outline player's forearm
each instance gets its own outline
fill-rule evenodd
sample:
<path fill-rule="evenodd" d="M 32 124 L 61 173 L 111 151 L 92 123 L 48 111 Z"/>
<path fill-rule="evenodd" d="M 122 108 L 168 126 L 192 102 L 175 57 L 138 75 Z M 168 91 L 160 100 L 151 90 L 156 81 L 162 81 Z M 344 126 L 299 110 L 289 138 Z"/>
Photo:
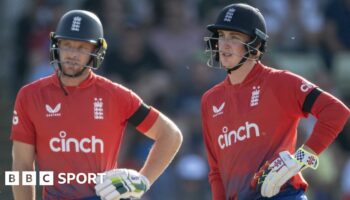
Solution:
<path fill-rule="evenodd" d="M 140 173 L 146 176 L 152 184 L 161 174 L 167 167 L 173 159 L 180 147 L 182 142 L 182 135 L 179 129 L 175 125 L 171 129 L 167 128 L 163 128 L 163 134 L 160 134 L 159 138 L 156 139 L 154 144 L 150 151 L 146 161 L 143 167 L 140 171 Z"/>
<path fill-rule="evenodd" d="M 18 171 L 20 175 L 20 179 L 18 180 L 23 180 L 22 179 L 21 175 L 23 171 L 34 171 L 35 169 L 34 161 L 35 155 L 35 149 L 33 145 L 31 145 L 24 143 L 16 141 L 13 142 L 12 157 L 13 158 L 12 169 L 14 171 Z M 35 198 L 35 186 L 21 186 L 21 181 L 19 186 L 14 186 L 12 187 L 15 200 L 34 200 Z"/>
<path fill-rule="evenodd" d="M 325 92 L 319 96 L 316 102 L 313 107 L 312 114 L 318 118 L 316 123 L 312 134 L 308 140 L 305 144 L 313 150 L 317 154 L 319 154 L 330 145 L 340 132 L 343 128 L 349 117 L 350 113 L 349 109 L 341 102 L 334 97 L 329 94 Z"/>
<path fill-rule="evenodd" d="M 14 200 L 35 200 L 35 186 L 14 186 L 12 187 L 14 198 Z"/>
<path fill-rule="evenodd" d="M 21 185 L 21 181 L 20 181 L 20 182 L 19 186 L 14 186 L 12 187 L 14 198 L 16 200 L 35 200 L 35 186 L 25 186 Z M 13 166 L 13 171 L 19 171 L 20 176 L 20 180 L 22 179 L 21 175 L 23 171 L 35 171 L 34 166 L 30 166 L 30 165 L 27 166 L 18 162 L 14 161 Z"/>

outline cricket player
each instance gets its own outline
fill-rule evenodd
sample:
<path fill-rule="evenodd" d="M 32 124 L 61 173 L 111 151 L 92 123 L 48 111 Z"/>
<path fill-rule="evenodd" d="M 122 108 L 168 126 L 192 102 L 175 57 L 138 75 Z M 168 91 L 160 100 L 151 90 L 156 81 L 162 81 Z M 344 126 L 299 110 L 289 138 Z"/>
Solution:
<path fill-rule="evenodd" d="M 202 97 L 201 107 L 203 132 L 210 169 L 209 179 L 213 200 L 236 200 L 271 199 L 307 199 L 304 193 L 308 186 L 300 172 L 304 169 L 309 168 L 316 169 L 319 163 L 318 155 L 330 145 L 342 129 L 349 117 L 350 110 L 338 99 L 301 77 L 288 71 L 277 70 L 264 65 L 260 61 L 265 49 L 268 37 L 264 18 L 258 9 L 246 4 L 231 4 L 221 10 L 214 24 L 206 26 L 213 36 L 205 38 L 210 56 L 208 66 L 220 66 L 228 71 L 226 79 L 207 91 Z M 296 147 L 298 120 L 310 114 L 314 115 L 317 119 L 312 134 L 302 146 Z"/>
<path fill-rule="evenodd" d="M 35 161 L 38 166 L 39 171 L 54 171 L 54 184 L 43 188 L 42 199 L 48 200 L 89 199 L 101 199 L 105 200 L 131 198 L 140 198 L 145 193 L 171 162 L 178 150 L 182 142 L 182 134 L 176 125 L 161 112 L 145 103 L 132 91 L 103 77 L 97 75 L 92 71 L 99 68 L 104 58 L 107 47 L 103 34 L 103 28 L 99 19 L 94 13 L 82 10 L 72 10 L 63 15 L 59 21 L 55 32 L 51 33 L 50 60 L 57 70 L 52 75 L 33 82 L 21 88 L 17 96 L 13 116 L 13 123 L 11 137 L 13 141 L 13 171 L 33 171 Z M 138 171 L 131 169 L 118 169 L 117 160 L 122 141 L 125 128 L 127 123 L 132 124 L 141 133 L 155 141 L 142 168 Z M 98 183 L 82 184 L 77 180 L 70 183 L 58 183 L 60 173 L 66 173 L 77 174 L 82 173 L 91 174 L 104 173 L 105 175 L 94 181 Z M 35 186 L 13 186 L 13 192 L 15 200 L 35 200 Z"/>

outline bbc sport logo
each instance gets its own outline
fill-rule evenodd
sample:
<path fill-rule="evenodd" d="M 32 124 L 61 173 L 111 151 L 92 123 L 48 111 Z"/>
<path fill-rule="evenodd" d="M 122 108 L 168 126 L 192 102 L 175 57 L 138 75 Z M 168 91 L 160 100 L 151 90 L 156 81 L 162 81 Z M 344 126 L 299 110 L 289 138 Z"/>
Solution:
<path fill-rule="evenodd" d="M 28 185 L 35 185 L 39 184 L 41 186 L 53 186 L 55 179 L 55 175 L 53 171 L 39 171 L 38 173 L 35 171 L 22 171 L 22 174 L 18 171 L 5 171 L 5 185 L 9 186 Z M 96 184 L 96 180 L 101 183 L 103 182 L 103 177 L 107 174 L 103 173 L 58 173 L 57 178 L 57 184 L 69 184 L 73 182 L 80 184 L 92 184 L 92 183 Z"/>

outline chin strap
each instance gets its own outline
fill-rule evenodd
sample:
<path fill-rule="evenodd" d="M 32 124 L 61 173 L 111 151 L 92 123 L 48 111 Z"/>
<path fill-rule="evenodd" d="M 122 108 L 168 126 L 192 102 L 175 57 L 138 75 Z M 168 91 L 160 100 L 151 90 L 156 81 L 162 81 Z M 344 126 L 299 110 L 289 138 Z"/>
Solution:
<path fill-rule="evenodd" d="M 227 69 L 227 73 L 230 74 L 231 74 L 231 72 L 236 70 L 240 68 L 246 61 L 248 56 L 249 56 L 249 51 L 247 51 L 238 64 L 237 63 L 234 67 Z"/>
<path fill-rule="evenodd" d="M 85 67 L 80 71 L 76 73 L 73 75 L 68 74 L 64 73 L 64 72 L 61 67 L 61 65 L 59 62 L 58 67 L 59 65 L 59 70 L 57 72 L 57 78 L 58 76 L 60 86 L 63 91 L 66 97 L 67 95 L 68 97 L 68 93 L 66 89 L 65 90 L 61 77 L 62 79 L 62 75 L 72 78 L 75 78 L 81 76 L 83 73 L 87 68 Z"/>
<path fill-rule="evenodd" d="M 67 95 L 68 97 L 68 92 L 67 91 L 64 87 L 63 83 L 61 79 L 62 73 L 62 71 L 58 71 L 57 74 L 58 79 L 59 81 L 60 87 L 64 93 L 66 97 Z"/>
<path fill-rule="evenodd" d="M 64 87 L 64 85 L 61 78 L 62 78 L 62 75 L 72 78 L 75 78 L 81 76 L 86 69 L 86 67 L 85 67 L 80 71 L 77 73 L 73 75 L 71 75 L 64 73 L 64 71 L 62 69 L 60 63 L 59 65 L 59 69 L 57 73 L 57 74 L 59 80 L 60 88 L 61 88 L 65 95 L 66 96 L 68 96 L 68 92 L 67 91 Z"/>
<path fill-rule="evenodd" d="M 255 37 L 252 41 L 244 45 L 245 47 L 246 52 L 238 64 L 237 64 L 231 68 L 227 69 L 227 73 L 230 74 L 231 74 L 231 72 L 236 70 L 240 68 L 246 62 L 250 55 L 257 55 L 258 50 L 251 46 L 256 46 L 257 41 L 257 37 Z M 258 60 L 260 60 L 260 59 L 262 55 L 261 53 Z"/>

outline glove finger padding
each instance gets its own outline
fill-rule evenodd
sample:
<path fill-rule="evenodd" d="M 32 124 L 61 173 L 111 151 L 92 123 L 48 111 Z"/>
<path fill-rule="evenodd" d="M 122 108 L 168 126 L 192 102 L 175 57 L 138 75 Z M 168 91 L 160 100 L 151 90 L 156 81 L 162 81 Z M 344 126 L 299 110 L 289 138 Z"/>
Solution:
<path fill-rule="evenodd" d="M 95 188 L 96 194 L 101 197 L 101 199 L 111 200 L 123 198 L 139 198 L 150 188 L 150 184 L 147 178 L 134 170 L 128 169 L 115 169 L 106 172 L 102 182 L 101 183 L 97 181 Z"/>
<path fill-rule="evenodd" d="M 284 151 L 280 153 L 278 158 L 277 158 L 271 163 L 269 167 L 270 171 L 266 177 L 262 184 L 261 191 L 262 196 L 267 197 L 271 197 L 277 194 L 280 190 L 281 186 L 285 183 L 293 176 L 298 173 L 301 167 L 293 158 L 291 154 L 287 151 Z"/>
<path fill-rule="evenodd" d="M 267 161 L 259 171 L 259 172 L 255 174 L 251 184 L 251 186 L 261 192 L 262 197 L 270 197 L 274 196 L 280 192 L 280 188 L 290 179 L 304 169 L 309 167 L 313 169 L 317 168 L 319 161 L 317 156 L 305 150 L 301 146 L 297 151 L 294 156 L 287 151 L 283 151 L 279 153 L 278 157 L 272 161 L 272 163 L 268 165 Z"/>

